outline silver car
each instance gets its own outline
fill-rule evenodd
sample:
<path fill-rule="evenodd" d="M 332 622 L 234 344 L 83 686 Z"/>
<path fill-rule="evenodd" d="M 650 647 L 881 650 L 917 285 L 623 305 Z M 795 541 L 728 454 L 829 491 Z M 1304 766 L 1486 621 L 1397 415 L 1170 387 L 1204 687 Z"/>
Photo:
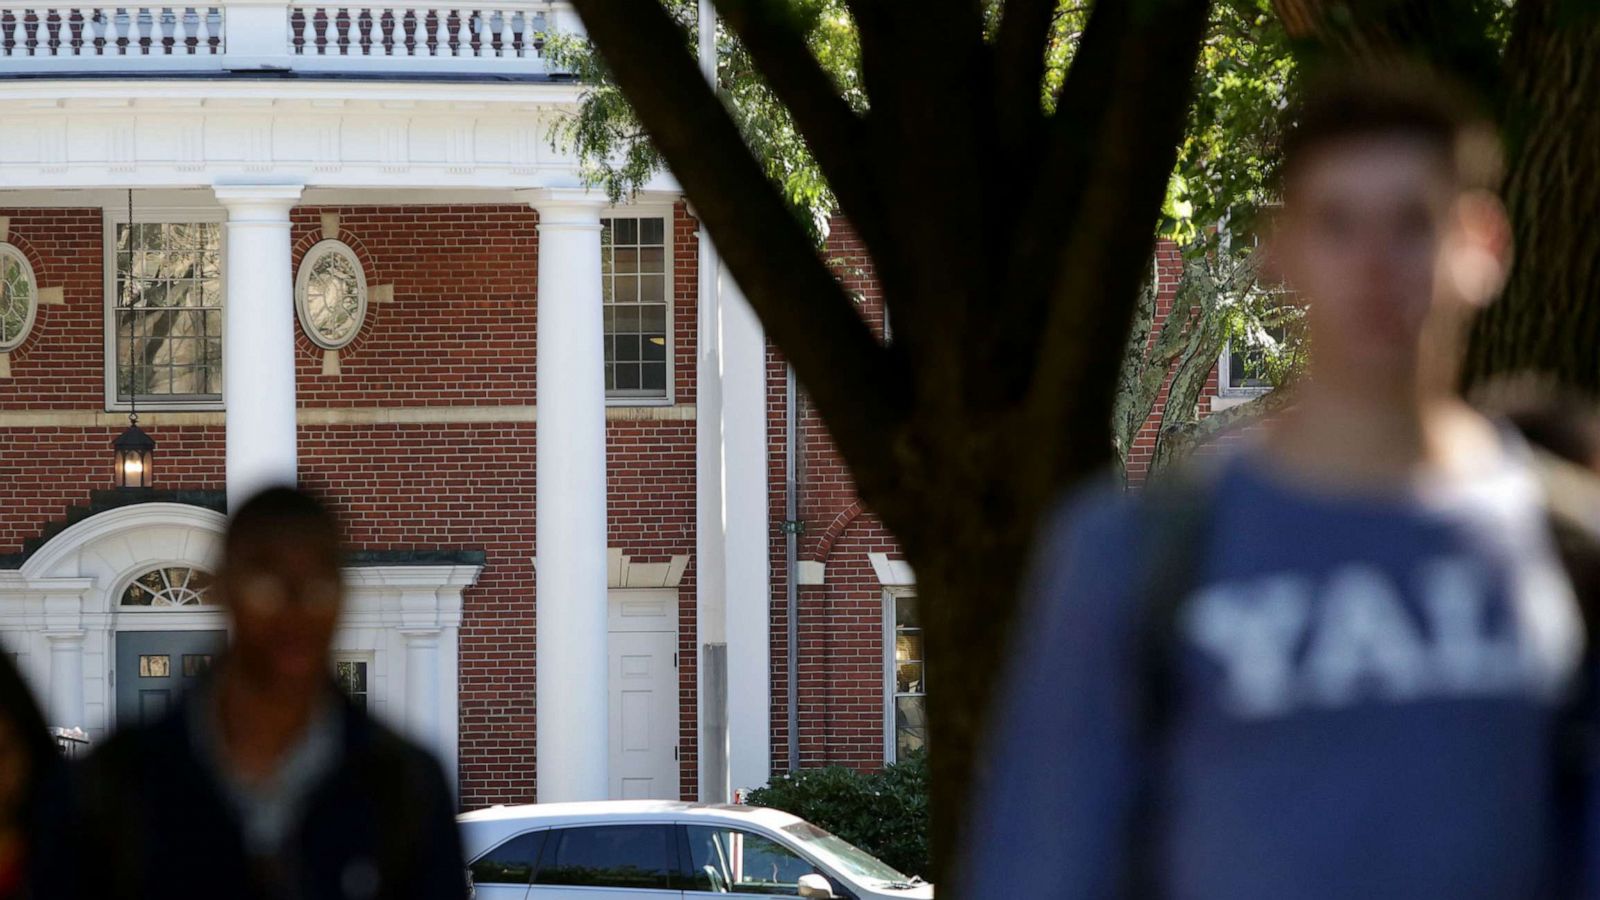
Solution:
<path fill-rule="evenodd" d="M 777 810 L 741 805 L 705 805 L 658 801 L 609 801 L 598 802 L 491 807 L 458 816 L 475 900 L 687 900 L 704 895 L 736 893 L 842 900 L 932 900 L 933 886 L 899 872 L 856 847 L 795 816 Z"/>

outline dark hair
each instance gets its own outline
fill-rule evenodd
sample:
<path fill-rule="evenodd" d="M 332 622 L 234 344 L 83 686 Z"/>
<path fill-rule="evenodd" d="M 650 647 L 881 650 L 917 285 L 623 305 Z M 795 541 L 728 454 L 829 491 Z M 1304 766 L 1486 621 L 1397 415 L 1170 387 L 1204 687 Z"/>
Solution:
<path fill-rule="evenodd" d="M 44 718 L 29 688 L 7 654 L 0 654 L 0 713 L 8 722 L 28 761 L 29 773 L 18 814 L 25 829 L 41 812 L 42 795 L 52 773 L 61 762 L 59 753 L 50 735 Z"/>
<path fill-rule="evenodd" d="M 1366 137 L 1402 136 L 1417 139 L 1436 152 L 1462 190 L 1498 190 L 1503 174 L 1503 152 L 1498 130 L 1486 110 L 1463 89 L 1432 71 L 1407 63 L 1392 60 L 1323 73 L 1306 88 L 1299 102 L 1287 111 L 1279 179 L 1285 188 L 1310 157 L 1334 144 Z"/>
<path fill-rule="evenodd" d="M 337 518 L 317 497 L 306 491 L 291 487 L 270 487 L 254 495 L 232 513 L 224 542 L 225 556 L 230 557 L 247 543 L 288 538 L 311 541 L 325 547 L 335 564 L 342 556 L 342 534 Z"/>

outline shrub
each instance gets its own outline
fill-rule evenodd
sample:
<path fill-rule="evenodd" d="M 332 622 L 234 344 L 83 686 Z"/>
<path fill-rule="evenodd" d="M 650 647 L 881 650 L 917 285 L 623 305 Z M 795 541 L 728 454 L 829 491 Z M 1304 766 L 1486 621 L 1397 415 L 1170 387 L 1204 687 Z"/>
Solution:
<path fill-rule="evenodd" d="M 925 755 L 919 753 L 877 772 L 865 773 L 839 766 L 816 769 L 805 769 L 775 777 L 769 785 L 749 793 L 750 804 L 780 809 L 805 819 L 855 845 L 908 875 L 927 876 L 929 871 L 928 842 L 928 779 Z"/>

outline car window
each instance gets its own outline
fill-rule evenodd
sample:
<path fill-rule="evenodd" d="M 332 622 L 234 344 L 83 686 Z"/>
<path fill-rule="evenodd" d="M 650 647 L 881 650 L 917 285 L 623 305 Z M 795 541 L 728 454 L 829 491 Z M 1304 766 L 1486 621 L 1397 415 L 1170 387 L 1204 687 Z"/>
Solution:
<path fill-rule="evenodd" d="M 473 862 L 470 867 L 474 884 L 530 884 L 546 834 L 543 830 L 520 834 L 501 843 Z"/>
<path fill-rule="evenodd" d="M 675 856 L 670 825 L 620 825 L 563 829 L 551 831 L 542 855 L 535 883 L 542 885 L 557 885 L 671 889 Z"/>
<path fill-rule="evenodd" d="M 693 881 L 691 890 L 718 892 L 756 894 L 797 895 L 799 878 L 818 871 L 814 865 L 778 842 L 757 833 L 725 827 L 687 826 Z"/>

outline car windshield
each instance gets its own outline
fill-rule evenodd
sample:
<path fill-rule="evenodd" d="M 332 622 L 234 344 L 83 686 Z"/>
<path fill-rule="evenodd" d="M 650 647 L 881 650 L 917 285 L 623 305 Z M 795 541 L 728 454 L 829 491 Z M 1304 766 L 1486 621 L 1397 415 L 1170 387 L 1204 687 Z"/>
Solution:
<path fill-rule="evenodd" d="M 783 831 L 797 839 L 803 847 L 852 878 L 873 882 L 904 883 L 912 881 L 909 877 L 842 839 L 807 822 L 801 821 L 783 827 Z"/>

